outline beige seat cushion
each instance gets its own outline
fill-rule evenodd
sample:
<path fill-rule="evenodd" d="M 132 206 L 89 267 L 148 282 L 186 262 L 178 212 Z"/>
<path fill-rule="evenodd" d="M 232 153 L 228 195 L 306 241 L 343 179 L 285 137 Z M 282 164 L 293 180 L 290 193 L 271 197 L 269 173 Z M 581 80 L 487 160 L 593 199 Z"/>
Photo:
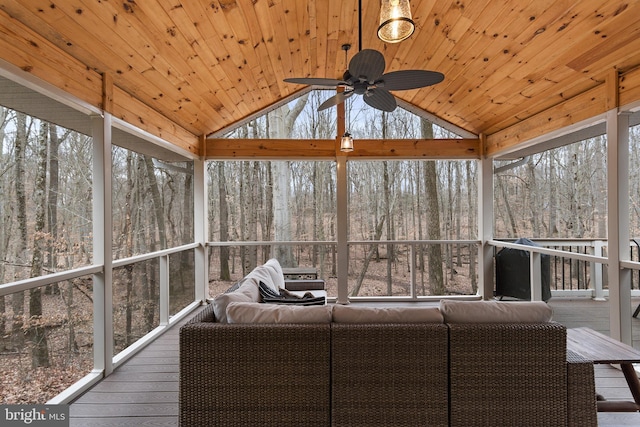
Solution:
<path fill-rule="evenodd" d="M 544 301 L 531 302 L 475 301 L 442 300 L 440 304 L 440 310 L 446 323 L 544 323 L 552 320 L 553 311 Z"/>
<path fill-rule="evenodd" d="M 443 323 L 443 317 L 438 307 L 361 307 L 355 306 L 335 305 L 333 309 L 333 321 L 337 323 Z"/>
<path fill-rule="evenodd" d="M 331 306 L 324 305 L 312 306 L 297 306 L 241 302 L 232 302 L 227 307 L 227 315 L 228 323 L 331 323 Z"/>

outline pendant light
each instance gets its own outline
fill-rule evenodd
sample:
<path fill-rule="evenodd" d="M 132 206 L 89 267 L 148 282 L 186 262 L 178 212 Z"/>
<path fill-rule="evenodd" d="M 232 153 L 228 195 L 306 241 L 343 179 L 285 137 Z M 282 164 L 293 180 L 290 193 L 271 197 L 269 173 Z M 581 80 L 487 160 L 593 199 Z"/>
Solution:
<path fill-rule="evenodd" d="M 340 151 L 345 152 L 352 152 L 354 149 L 353 140 L 352 136 L 349 132 L 345 132 L 341 139 Z"/>
<path fill-rule="evenodd" d="M 409 0 L 381 0 L 380 19 L 380 23 L 377 34 L 382 41 L 390 43 L 396 43 L 406 39 L 414 33 L 415 25 L 412 19 L 411 10 Z"/>
<path fill-rule="evenodd" d="M 347 130 L 343 135 L 341 139 L 340 151 L 345 152 L 352 152 L 354 149 L 354 142 L 351 134 Z M 347 52 L 351 47 L 350 43 L 342 45 L 342 49 L 345 53 L 345 63 L 347 63 Z M 348 129 L 350 125 L 349 114 L 349 108 L 345 108 L 345 120 Z M 348 105 L 345 102 L 345 107 Z"/>

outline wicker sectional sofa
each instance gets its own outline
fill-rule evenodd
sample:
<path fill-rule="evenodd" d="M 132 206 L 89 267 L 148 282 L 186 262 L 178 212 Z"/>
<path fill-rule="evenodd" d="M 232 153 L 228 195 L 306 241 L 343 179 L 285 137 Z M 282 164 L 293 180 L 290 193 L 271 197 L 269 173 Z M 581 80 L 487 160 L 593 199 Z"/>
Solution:
<path fill-rule="evenodd" d="M 592 364 L 566 351 L 566 328 L 550 320 L 549 308 L 543 303 L 517 303 L 442 301 L 440 307 L 371 307 L 332 305 L 306 307 L 276 306 L 252 302 L 230 302 L 227 323 L 221 323 L 217 317 L 215 304 L 211 304 L 180 330 L 180 426 L 466 426 L 597 426 L 596 399 Z"/>

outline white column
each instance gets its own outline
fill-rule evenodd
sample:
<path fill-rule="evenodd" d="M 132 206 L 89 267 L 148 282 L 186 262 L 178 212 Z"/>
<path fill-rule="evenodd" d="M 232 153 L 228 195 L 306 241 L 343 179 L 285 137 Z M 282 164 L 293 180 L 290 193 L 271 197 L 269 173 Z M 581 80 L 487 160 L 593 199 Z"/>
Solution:
<path fill-rule="evenodd" d="M 159 257 L 158 263 L 159 263 L 159 326 L 165 326 L 169 324 L 170 310 L 170 305 L 169 296 L 170 292 L 169 275 L 169 255 L 164 255 Z"/>
<path fill-rule="evenodd" d="M 94 370 L 104 370 L 105 377 L 113 371 L 113 312 L 112 235 L 112 156 L 111 133 L 111 115 L 105 112 L 104 116 L 92 116 L 93 159 L 93 262 L 97 265 L 103 265 L 103 272 L 93 276 L 94 325 Z"/>
<path fill-rule="evenodd" d="M 619 114 L 617 109 L 613 109 L 607 112 L 607 169 L 608 221 L 608 272 L 610 307 L 610 336 L 631 345 L 631 270 L 620 268 L 620 260 L 629 260 L 630 256 L 629 233 L 629 194 L 628 190 L 629 174 L 629 120 L 627 114 Z"/>
<path fill-rule="evenodd" d="M 337 251 L 337 268 L 338 288 L 337 303 L 342 304 L 349 304 L 348 293 L 348 190 L 347 167 L 347 161 L 345 156 L 339 156 L 337 159 Z"/>
<path fill-rule="evenodd" d="M 530 283 L 531 301 L 542 301 L 542 284 L 541 261 L 541 254 L 536 252 L 529 252 L 530 262 Z"/>
<path fill-rule="evenodd" d="M 206 169 L 206 162 L 200 158 L 194 161 L 194 241 L 200 244 L 195 250 L 195 299 L 205 301 L 209 296 L 208 289 L 208 249 L 205 244 L 208 240 L 208 223 Z"/>
<path fill-rule="evenodd" d="M 493 297 L 494 287 L 494 263 L 493 258 L 494 248 L 485 242 L 493 239 L 494 229 L 494 203 L 493 180 L 494 176 L 493 169 L 493 158 L 484 157 L 479 161 L 478 182 L 478 237 L 481 241 L 481 245 L 479 249 L 478 266 L 479 282 L 478 293 L 485 299 L 489 299 Z"/>

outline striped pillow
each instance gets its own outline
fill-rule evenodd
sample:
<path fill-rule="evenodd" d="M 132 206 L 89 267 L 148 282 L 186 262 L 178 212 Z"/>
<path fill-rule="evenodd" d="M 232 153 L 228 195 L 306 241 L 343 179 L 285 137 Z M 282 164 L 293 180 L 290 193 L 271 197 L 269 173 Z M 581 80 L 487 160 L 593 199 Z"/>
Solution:
<path fill-rule="evenodd" d="M 310 292 L 306 293 L 301 297 L 291 293 L 285 289 L 281 288 L 276 292 L 270 287 L 263 282 L 259 282 L 259 291 L 263 303 L 280 304 L 292 304 L 305 306 L 314 305 L 323 305 L 327 302 L 324 296 L 316 297 Z"/>

